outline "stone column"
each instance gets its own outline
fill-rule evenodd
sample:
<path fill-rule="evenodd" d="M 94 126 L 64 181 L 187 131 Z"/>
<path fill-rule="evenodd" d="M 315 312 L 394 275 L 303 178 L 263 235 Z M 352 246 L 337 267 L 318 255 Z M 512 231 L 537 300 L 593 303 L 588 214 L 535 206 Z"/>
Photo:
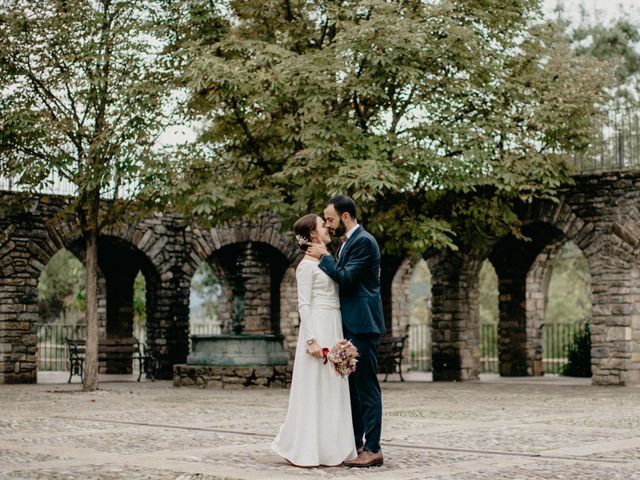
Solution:
<path fill-rule="evenodd" d="M 37 280 L 29 277 L 14 273 L 8 277 L 0 276 L 0 383 L 37 383 L 37 364 L 36 359 L 38 339 L 36 325 L 39 317 L 37 299 Z M 11 271 L 6 264 L 2 264 L 0 270 Z"/>
<path fill-rule="evenodd" d="M 391 334 L 394 336 L 403 336 L 411 333 L 409 329 L 409 325 L 411 313 L 411 285 L 416 261 L 407 257 L 402 263 L 398 269 L 392 284 L 392 317 Z M 410 337 L 405 344 L 405 350 L 403 356 L 403 365 L 408 368 L 410 365 L 410 345 L 418 343 Z M 425 333 L 427 337 L 423 339 L 418 339 L 421 345 L 430 350 L 430 329 L 425 326 Z"/>
<path fill-rule="evenodd" d="M 158 358 L 157 378 L 168 379 L 173 378 L 173 364 L 186 363 L 186 358 L 189 352 L 189 308 L 190 280 L 187 275 L 177 275 L 173 272 L 166 272 L 158 282 L 147 282 L 147 343 L 155 352 Z"/>
<path fill-rule="evenodd" d="M 447 252 L 436 257 L 431 264 L 432 282 L 432 356 L 434 381 L 457 381 L 478 379 L 480 360 L 479 322 L 478 296 L 479 272 L 481 264 L 480 257 L 457 252 L 453 253 Z"/>
<path fill-rule="evenodd" d="M 619 237 L 611 235 L 606 237 L 604 242 L 595 248 L 600 249 L 593 255 L 588 255 L 591 271 L 593 302 L 591 329 L 591 340 L 592 344 L 591 359 L 594 385 L 640 385 L 640 322 L 640 270 L 635 261 L 624 252 L 625 246 Z"/>
<path fill-rule="evenodd" d="M 280 332 L 284 336 L 283 347 L 289 356 L 289 367 L 292 371 L 295 356 L 300 322 L 297 304 L 297 288 L 295 270 L 295 266 L 288 268 L 281 283 L 280 290 L 280 302 L 281 306 L 280 315 Z"/>
<path fill-rule="evenodd" d="M 527 349 L 526 306 L 526 278 L 527 272 L 516 268 L 507 268 L 503 267 L 499 271 L 496 267 L 499 280 L 499 322 L 498 326 L 499 346 L 499 372 L 501 376 L 527 376 L 528 353 Z"/>
<path fill-rule="evenodd" d="M 399 257 L 390 255 L 382 255 L 381 260 L 380 284 L 383 312 L 385 320 L 385 327 L 387 331 L 387 335 L 391 335 L 393 328 L 393 284 L 394 278 L 398 269 L 402 263 L 403 259 Z"/>
<path fill-rule="evenodd" d="M 36 325 L 39 318 L 37 294 L 38 278 L 43 265 L 30 255 L 28 249 L 28 236 L 30 228 L 18 228 L 12 225 L 0 233 L 0 383 L 37 383 L 37 345 L 38 341 Z"/>

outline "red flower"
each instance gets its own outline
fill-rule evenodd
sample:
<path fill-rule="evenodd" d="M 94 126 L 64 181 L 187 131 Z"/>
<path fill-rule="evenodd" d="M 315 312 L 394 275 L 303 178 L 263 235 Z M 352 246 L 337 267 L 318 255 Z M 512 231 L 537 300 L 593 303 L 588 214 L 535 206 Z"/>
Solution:
<path fill-rule="evenodd" d="M 328 356 L 330 351 L 330 349 L 326 347 L 323 347 L 322 350 L 323 360 L 324 358 L 323 364 L 327 364 L 328 360 Z"/>

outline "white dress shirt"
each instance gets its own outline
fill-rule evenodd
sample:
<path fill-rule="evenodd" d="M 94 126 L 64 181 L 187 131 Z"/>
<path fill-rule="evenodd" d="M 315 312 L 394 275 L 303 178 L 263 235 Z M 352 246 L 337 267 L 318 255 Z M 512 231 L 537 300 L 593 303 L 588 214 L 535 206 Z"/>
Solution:
<path fill-rule="evenodd" d="M 356 224 L 348 231 L 346 233 L 347 241 L 355 231 L 359 226 L 359 225 L 356 221 Z M 338 257 L 340 257 L 341 254 L 344 247 L 346 243 L 346 240 L 341 246 L 338 253 Z"/>

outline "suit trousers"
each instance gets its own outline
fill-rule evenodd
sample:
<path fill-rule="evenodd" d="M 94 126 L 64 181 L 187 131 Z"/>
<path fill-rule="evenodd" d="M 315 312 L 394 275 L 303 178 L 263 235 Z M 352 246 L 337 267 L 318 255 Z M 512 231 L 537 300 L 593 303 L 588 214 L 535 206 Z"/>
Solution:
<path fill-rule="evenodd" d="M 380 452 L 380 446 L 382 411 L 382 399 L 380 386 L 377 377 L 377 352 L 380 339 L 380 334 L 352 334 L 345 332 L 346 338 L 350 340 L 358 350 L 359 354 L 357 366 L 355 372 L 349 376 L 349 381 L 352 416 L 356 447 L 362 447 L 366 450 L 373 452 Z"/>

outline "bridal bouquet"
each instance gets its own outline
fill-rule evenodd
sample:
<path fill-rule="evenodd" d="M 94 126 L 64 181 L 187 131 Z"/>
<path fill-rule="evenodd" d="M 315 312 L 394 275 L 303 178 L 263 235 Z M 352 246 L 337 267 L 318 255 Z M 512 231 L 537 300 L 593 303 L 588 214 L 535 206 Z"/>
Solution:
<path fill-rule="evenodd" d="M 336 372 L 343 377 L 346 377 L 355 371 L 357 362 L 357 358 L 359 354 L 357 349 L 349 340 L 343 339 L 337 342 L 331 349 L 325 347 L 322 351 L 324 359 L 324 363 L 330 362 Z"/>

